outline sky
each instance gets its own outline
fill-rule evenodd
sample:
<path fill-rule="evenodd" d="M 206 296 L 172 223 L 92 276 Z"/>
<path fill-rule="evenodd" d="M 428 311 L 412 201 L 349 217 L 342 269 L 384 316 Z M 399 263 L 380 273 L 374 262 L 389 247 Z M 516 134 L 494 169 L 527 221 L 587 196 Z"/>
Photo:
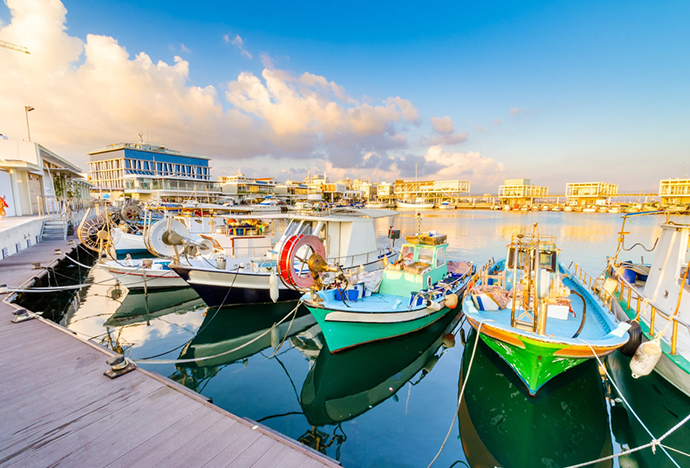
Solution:
<path fill-rule="evenodd" d="M 687 176 L 690 164 L 690 1 L 661 1 L 382 2 L 360 1 L 232 2 L 57 0 L 6 0 L 0 7 L 0 40 L 27 47 L 31 55 L 0 48 L 0 133 L 11 139 L 27 139 L 25 105 L 36 108 L 28 115 L 32 139 L 87 170 L 88 152 L 114 143 L 143 141 L 176 150 L 211 157 L 214 177 L 241 172 L 249 176 L 300 180 L 310 173 L 375 181 L 414 180 L 469 180 L 472 194 L 495 193 L 506 178 L 529 178 L 534 185 L 548 185 L 550 194 L 563 194 L 566 182 L 605 182 L 619 184 L 619 193 L 657 192 L 660 179 Z"/>

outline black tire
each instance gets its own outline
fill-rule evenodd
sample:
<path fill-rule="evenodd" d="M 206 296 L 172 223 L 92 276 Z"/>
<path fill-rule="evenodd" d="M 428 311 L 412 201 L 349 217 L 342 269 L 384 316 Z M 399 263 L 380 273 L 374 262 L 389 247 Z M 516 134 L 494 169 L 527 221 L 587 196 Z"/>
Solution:
<path fill-rule="evenodd" d="M 630 338 L 627 343 L 620 348 L 620 352 L 624 355 L 629 357 L 633 356 L 640 345 L 642 341 L 642 335 L 641 328 L 638 322 L 634 321 L 627 321 L 631 326 L 628 332 Z"/>

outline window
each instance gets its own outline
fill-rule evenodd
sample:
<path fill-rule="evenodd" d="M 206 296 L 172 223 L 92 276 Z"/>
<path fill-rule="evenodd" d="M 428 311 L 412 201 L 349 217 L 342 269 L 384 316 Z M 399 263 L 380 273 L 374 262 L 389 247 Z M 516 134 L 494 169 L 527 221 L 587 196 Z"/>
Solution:
<path fill-rule="evenodd" d="M 426 248 L 420 248 L 419 250 L 418 257 L 418 261 L 420 262 L 427 263 L 431 265 L 433 261 L 434 251 L 434 249 Z"/>
<path fill-rule="evenodd" d="M 401 258 L 403 261 L 412 262 L 414 258 L 414 248 L 410 246 L 403 246 L 402 250 L 401 251 Z"/>
<path fill-rule="evenodd" d="M 435 265 L 437 269 L 438 268 L 442 266 L 446 261 L 445 255 L 445 251 L 443 248 L 439 248 L 436 252 L 436 261 Z"/>

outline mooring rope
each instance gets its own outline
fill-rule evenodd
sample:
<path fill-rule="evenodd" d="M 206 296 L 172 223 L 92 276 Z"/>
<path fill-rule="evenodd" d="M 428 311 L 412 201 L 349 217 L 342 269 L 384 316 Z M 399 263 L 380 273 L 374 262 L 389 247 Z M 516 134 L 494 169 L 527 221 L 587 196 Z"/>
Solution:
<path fill-rule="evenodd" d="M 665 447 L 660 443 L 690 419 L 690 415 L 668 431 L 660 438 L 656 438 L 651 431 L 644 423 L 634 410 L 612 378 L 605 366 L 596 353 L 592 345 L 579 337 L 579 340 L 588 345 L 597 361 L 607 377 L 616 390 L 621 399 L 647 433 L 653 439 L 648 443 L 633 449 L 626 450 L 620 453 L 587 462 L 569 466 L 565 468 L 578 468 L 588 466 L 603 461 L 616 458 L 627 454 L 636 452 L 651 447 L 654 453 L 658 445 L 676 467 L 681 468 L 680 466 L 667 451 Z"/>
<path fill-rule="evenodd" d="M 201 361 L 213 359 L 232 353 L 244 348 L 257 341 L 268 334 L 291 316 L 296 313 L 302 302 L 298 300 L 296 307 L 271 327 L 261 334 L 249 341 L 237 347 L 215 355 L 196 358 L 167 360 L 151 359 L 133 359 L 132 362 L 139 364 L 139 363 L 152 364 L 178 364 L 199 362 Z"/>
<path fill-rule="evenodd" d="M 464 393 L 472 367 L 477 347 L 480 337 L 481 328 L 484 322 L 485 321 L 481 321 L 477 330 L 477 335 L 468 367 L 458 399 L 458 404 L 454 416 L 447 434 L 438 452 L 430 463 L 427 468 L 429 468 L 435 463 L 442 452 L 449 438 L 461 407 L 462 400 Z"/>

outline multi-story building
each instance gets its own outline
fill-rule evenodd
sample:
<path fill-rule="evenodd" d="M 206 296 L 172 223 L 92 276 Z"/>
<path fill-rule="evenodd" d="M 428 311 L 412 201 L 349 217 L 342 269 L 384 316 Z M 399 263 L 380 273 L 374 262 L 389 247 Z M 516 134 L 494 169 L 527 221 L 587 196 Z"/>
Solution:
<path fill-rule="evenodd" d="M 461 195 L 470 193 L 470 182 L 458 180 L 440 181 L 418 181 L 396 180 L 394 188 L 395 197 L 400 200 L 414 200 L 421 198 L 428 200 L 440 201 L 444 199 L 458 199 Z"/>
<path fill-rule="evenodd" d="M 112 198 L 129 197 L 143 201 L 182 201 L 192 197 L 200 200 L 215 201 L 221 194 L 219 183 L 211 182 L 211 168 L 207 157 L 182 153 L 159 146 L 148 145 L 140 141 L 136 144 L 122 143 L 110 145 L 104 148 L 90 152 L 90 163 L 89 180 L 93 185 L 94 192 Z"/>
<path fill-rule="evenodd" d="M 661 206 L 688 204 L 690 203 L 690 179 L 684 178 L 685 179 L 677 178 L 675 179 L 665 179 L 660 181 L 659 192 L 660 202 Z"/>
<path fill-rule="evenodd" d="M 499 186 L 499 197 L 501 204 L 517 205 L 533 204 L 536 198 L 548 196 L 548 187 L 532 185 L 530 179 L 506 179 L 503 185 Z"/>
<path fill-rule="evenodd" d="M 247 177 L 239 171 L 236 175 L 230 176 L 220 177 L 219 182 L 224 196 L 229 196 L 239 200 L 244 199 L 262 199 L 276 194 L 276 189 L 278 185 L 278 181 L 273 178 L 255 178 Z"/>
<path fill-rule="evenodd" d="M 610 198 L 618 195 L 618 185 L 601 182 L 590 182 L 586 183 L 570 183 L 566 184 L 566 196 L 569 205 L 591 205 L 610 201 Z"/>

